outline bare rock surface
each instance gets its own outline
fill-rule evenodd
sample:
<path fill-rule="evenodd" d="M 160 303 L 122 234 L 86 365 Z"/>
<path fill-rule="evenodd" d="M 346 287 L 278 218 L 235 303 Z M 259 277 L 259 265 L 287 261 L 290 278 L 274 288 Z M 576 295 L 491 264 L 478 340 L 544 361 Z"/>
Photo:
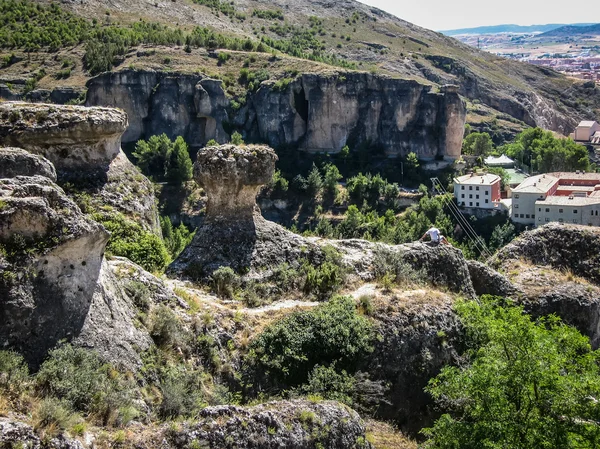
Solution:
<path fill-rule="evenodd" d="M 479 296 L 487 294 L 496 296 L 509 297 L 515 295 L 517 292 L 517 288 L 504 276 L 485 264 L 474 260 L 467 260 L 467 263 L 471 280 L 476 294 Z"/>
<path fill-rule="evenodd" d="M 56 171 L 52 163 L 42 156 L 36 155 L 19 148 L 13 148 L 8 147 L 4 148 L 0 148 L 0 178 L 10 178 L 18 176 L 33 176 L 38 175 L 46 177 L 53 181 L 56 181 Z"/>
<path fill-rule="evenodd" d="M 118 110 L 107 108 L 88 108 L 80 106 L 63 106 L 14 102 L 0 103 L 0 143 L 23 148 L 30 152 L 44 156 L 53 163 L 58 170 L 96 169 L 100 167 L 108 166 L 120 151 L 121 137 L 128 125 L 126 113 Z"/>
<path fill-rule="evenodd" d="M 171 448 L 189 447 L 195 440 L 197 447 L 208 449 L 258 448 L 265 449 L 312 449 L 316 447 L 322 447 L 330 449 L 367 449 L 371 447 L 366 438 L 366 430 L 365 425 L 357 413 L 349 408 L 336 402 L 324 401 L 315 403 L 302 400 L 271 402 L 252 407 L 224 406 L 208 407 L 202 410 L 198 422 L 186 423 L 181 430 L 170 431 L 167 438 Z"/>
<path fill-rule="evenodd" d="M 148 348 L 150 337 L 135 328 L 133 321 L 134 315 L 104 261 L 104 249 L 110 235 L 101 225 L 87 218 L 62 190 L 46 177 L 37 176 L 0 179 L 0 198 L 3 204 L 0 214 L 0 245 L 4 249 L 0 258 L 0 317 L 3 324 L 0 328 L 0 341 L 2 346 L 10 346 L 19 351 L 34 368 L 42 361 L 48 351 L 61 340 L 78 340 L 86 346 L 96 348 L 106 359 L 134 370 L 141 363 L 136 349 Z"/>
<path fill-rule="evenodd" d="M 8 418 L 4 418 L 0 417 L 0 447 L 7 448 L 46 449 L 82 449 L 85 447 L 78 441 L 61 435 L 54 438 L 50 438 L 40 439 L 35 433 L 33 429 L 30 425 Z"/>

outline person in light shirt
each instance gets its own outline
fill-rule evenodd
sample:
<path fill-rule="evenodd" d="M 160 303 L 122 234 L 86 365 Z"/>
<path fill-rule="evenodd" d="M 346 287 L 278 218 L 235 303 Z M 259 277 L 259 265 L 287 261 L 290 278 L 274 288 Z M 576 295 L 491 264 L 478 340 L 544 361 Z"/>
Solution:
<path fill-rule="evenodd" d="M 427 236 L 429 236 L 431 242 L 437 245 L 437 244 L 441 243 L 445 245 L 450 245 L 450 244 L 446 238 L 441 234 L 440 230 L 435 227 L 431 227 L 428 231 L 426 231 L 419 241 L 423 241 Z"/>

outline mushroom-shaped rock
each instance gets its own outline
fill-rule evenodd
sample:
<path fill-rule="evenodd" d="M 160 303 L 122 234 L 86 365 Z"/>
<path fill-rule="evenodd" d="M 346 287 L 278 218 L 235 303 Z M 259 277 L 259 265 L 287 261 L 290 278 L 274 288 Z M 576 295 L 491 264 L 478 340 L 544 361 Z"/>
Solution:
<path fill-rule="evenodd" d="M 121 137 L 128 125 L 127 115 L 122 111 L 111 108 L 72 106 L 65 106 L 16 102 L 0 103 L 0 143 L 7 146 L 15 146 L 45 157 L 51 161 L 59 171 L 64 170 L 82 169 L 86 170 L 107 167 L 119 153 L 121 148 Z"/>
<path fill-rule="evenodd" d="M 46 177 L 53 181 L 56 181 L 56 172 L 54 167 L 50 161 L 43 157 L 38 155 L 32 154 L 20 148 L 0 148 L 0 178 L 10 178 L 18 176 L 33 176 L 38 175 Z"/>
<path fill-rule="evenodd" d="M 238 220 L 251 219 L 258 207 L 256 203 L 256 196 L 260 188 L 271 180 L 274 172 L 277 159 L 275 152 L 270 147 L 255 145 L 243 146 L 223 145 L 207 147 L 198 152 L 197 160 L 194 166 L 194 178 L 198 184 L 204 187 L 208 197 L 207 208 L 207 220 Z"/>

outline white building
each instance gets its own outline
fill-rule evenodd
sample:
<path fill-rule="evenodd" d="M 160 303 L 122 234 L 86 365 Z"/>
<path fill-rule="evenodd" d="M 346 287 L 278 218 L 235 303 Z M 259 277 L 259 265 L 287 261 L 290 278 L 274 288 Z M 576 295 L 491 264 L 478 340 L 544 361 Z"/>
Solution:
<path fill-rule="evenodd" d="M 454 195 L 459 206 L 470 208 L 493 209 L 498 209 L 501 198 L 501 180 L 498 175 L 490 174 L 469 174 L 454 179 Z"/>
<path fill-rule="evenodd" d="M 546 174 L 528 177 L 520 184 L 512 190 L 512 207 L 511 218 L 514 222 L 524 224 L 536 224 L 536 202 L 545 200 L 549 196 L 553 195 L 558 187 L 559 182 L 559 178 Z"/>
<path fill-rule="evenodd" d="M 580 142 L 591 142 L 596 133 L 600 132 L 600 124 L 595 121 L 582 121 L 577 127 L 573 135 L 574 140 Z"/>
<path fill-rule="evenodd" d="M 515 161 L 503 154 L 499 157 L 489 156 L 484 160 L 484 164 L 489 167 L 512 168 L 515 166 Z"/>
<path fill-rule="evenodd" d="M 554 196 L 546 198 L 546 200 L 536 202 L 537 211 L 536 216 L 536 225 L 539 226 L 551 222 L 555 222 L 595 226 L 600 226 L 600 196 L 580 197 L 572 195 L 567 197 L 561 196 Z"/>

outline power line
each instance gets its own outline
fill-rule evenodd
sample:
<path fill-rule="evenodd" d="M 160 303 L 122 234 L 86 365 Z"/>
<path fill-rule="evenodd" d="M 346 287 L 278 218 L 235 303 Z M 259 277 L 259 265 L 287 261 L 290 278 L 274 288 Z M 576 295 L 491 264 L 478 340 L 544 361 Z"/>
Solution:
<path fill-rule="evenodd" d="M 470 240 L 480 252 L 488 257 L 492 257 L 492 254 L 487 247 L 484 240 L 480 237 L 472 227 L 453 200 L 449 198 L 446 203 L 450 212 L 458 223 L 464 230 Z M 448 194 L 438 178 L 431 178 L 434 190 L 439 194 L 444 195 Z"/>

